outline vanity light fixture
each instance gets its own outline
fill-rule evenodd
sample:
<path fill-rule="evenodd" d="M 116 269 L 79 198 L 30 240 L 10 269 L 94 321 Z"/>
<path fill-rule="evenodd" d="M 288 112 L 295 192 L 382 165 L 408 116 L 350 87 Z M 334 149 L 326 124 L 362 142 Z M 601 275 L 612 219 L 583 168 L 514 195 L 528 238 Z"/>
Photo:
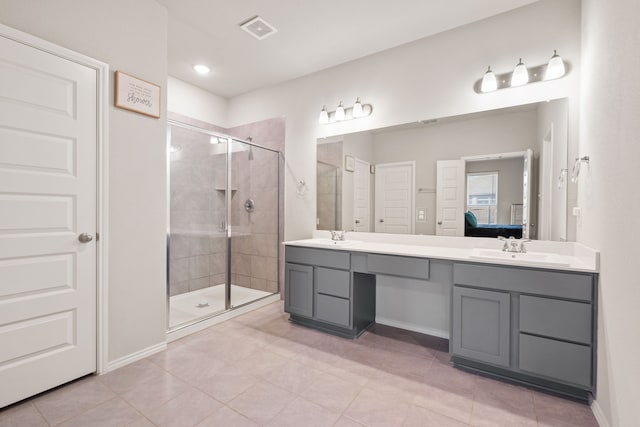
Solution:
<path fill-rule="evenodd" d="M 363 104 L 358 97 L 353 107 L 344 107 L 343 102 L 341 101 L 335 111 L 328 111 L 325 105 L 323 107 L 318 118 L 319 124 L 329 124 L 341 121 L 346 121 L 370 116 L 373 110 L 372 104 Z"/>
<path fill-rule="evenodd" d="M 494 91 L 497 90 L 498 86 L 496 76 L 494 72 L 492 71 L 490 65 L 482 80 L 481 89 L 483 93 Z"/>
<path fill-rule="evenodd" d="M 550 59 L 547 66 L 544 79 L 549 80 L 556 79 L 564 76 L 566 71 L 564 62 L 560 56 L 558 55 L 556 50 L 554 50 L 554 54 Z"/>
<path fill-rule="evenodd" d="M 208 74 L 211 70 L 208 66 L 201 64 L 197 64 L 193 66 L 193 69 L 199 74 L 203 75 Z"/>
<path fill-rule="evenodd" d="M 346 116 L 342 101 L 341 100 L 335 112 L 335 120 L 337 121 L 341 121 L 345 120 Z"/>
<path fill-rule="evenodd" d="M 511 87 L 523 86 L 529 82 L 529 73 L 527 68 L 522 61 L 521 57 L 518 63 L 515 68 L 512 74 L 511 83 Z"/>
<path fill-rule="evenodd" d="M 570 70 L 570 64 L 563 60 L 554 49 L 554 52 L 548 63 L 528 68 L 520 57 L 516 66 L 512 72 L 497 74 L 489 67 L 482 78 L 476 81 L 474 85 L 474 91 L 480 94 L 492 92 L 498 90 L 523 86 L 532 83 L 551 80 L 560 78 L 566 75 Z"/>

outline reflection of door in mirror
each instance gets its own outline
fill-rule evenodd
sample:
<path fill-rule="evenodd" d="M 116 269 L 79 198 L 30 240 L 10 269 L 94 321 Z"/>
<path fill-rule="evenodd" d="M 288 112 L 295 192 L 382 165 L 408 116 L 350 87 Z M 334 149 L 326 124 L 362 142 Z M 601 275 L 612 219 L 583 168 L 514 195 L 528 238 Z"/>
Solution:
<path fill-rule="evenodd" d="M 465 160 L 438 160 L 437 165 L 436 202 L 436 235 L 451 236 L 464 236 L 464 202 L 465 184 L 464 180 L 465 168 Z"/>
<path fill-rule="evenodd" d="M 375 231 L 385 233 L 408 234 L 414 233 L 415 182 L 415 161 L 406 161 L 408 162 L 382 163 L 376 165 L 375 184 Z"/>
<path fill-rule="evenodd" d="M 353 180 L 354 190 L 353 188 L 354 202 L 354 221 L 353 230 L 357 232 L 370 232 L 370 164 L 360 159 L 356 158 L 355 161 L 355 167 Z"/>
<path fill-rule="evenodd" d="M 567 164 L 569 142 L 568 125 L 568 112 L 566 100 L 560 100 L 543 104 L 539 109 L 539 136 L 541 145 L 539 187 L 538 200 L 539 198 L 538 215 L 539 232 L 537 238 L 545 240 L 555 240 L 565 241 L 569 238 L 568 219 L 568 199 Z"/>

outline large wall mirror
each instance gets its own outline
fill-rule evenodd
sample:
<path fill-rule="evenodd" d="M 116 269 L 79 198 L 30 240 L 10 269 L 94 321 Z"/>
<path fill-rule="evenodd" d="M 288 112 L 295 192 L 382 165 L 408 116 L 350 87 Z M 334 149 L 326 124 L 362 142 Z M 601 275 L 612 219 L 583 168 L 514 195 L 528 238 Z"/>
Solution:
<path fill-rule="evenodd" d="M 567 240 L 567 195 L 568 99 L 552 101 L 425 121 L 320 139 L 317 146 L 317 228 L 367 232 L 484 237 L 509 236 L 548 240 Z"/>

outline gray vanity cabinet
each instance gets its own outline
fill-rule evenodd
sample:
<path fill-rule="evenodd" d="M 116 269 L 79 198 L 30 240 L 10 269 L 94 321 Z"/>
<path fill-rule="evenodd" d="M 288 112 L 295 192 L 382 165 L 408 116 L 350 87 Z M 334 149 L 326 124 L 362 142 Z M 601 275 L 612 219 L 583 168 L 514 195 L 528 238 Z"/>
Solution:
<path fill-rule="evenodd" d="M 509 367 L 510 359 L 510 297 L 509 293 L 453 286 L 453 302 L 452 345 L 453 353 L 476 360 L 504 367 Z"/>
<path fill-rule="evenodd" d="M 343 251 L 287 246 L 285 250 L 285 311 L 291 314 L 290 319 L 295 322 L 346 337 L 356 337 L 375 321 L 375 276 L 353 271 L 351 265 L 351 253 Z"/>
<path fill-rule="evenodd" d="M 577 398 L 589 401 L 595 388 L 595 370 L 596 276 L 592 274 L 502 266 L 455 263 L 453 279 L 451 344 L 452 360 L 454 365 L 537 386 Z"/>

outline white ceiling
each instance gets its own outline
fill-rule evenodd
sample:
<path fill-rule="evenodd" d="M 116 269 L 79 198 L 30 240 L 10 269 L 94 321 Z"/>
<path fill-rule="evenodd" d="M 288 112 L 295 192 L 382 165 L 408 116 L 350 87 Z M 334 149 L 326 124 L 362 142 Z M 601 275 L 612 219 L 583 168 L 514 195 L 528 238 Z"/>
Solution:
<path fill-rule="evenodd" d="M 498 14 L 538 0 L 263 0 L 156 0 L 168 8 L 169 14 L 168 67 L 170 75 L 227 98 L 316 72 L 346 62 Z M 257 14 L 278 30 L 276 34 L 259 41 L 241 30 L 239 25 Z M 198 63 L 208 65 L 213 71 L 205 76 L 197 75 L 191 67 Z"/>

